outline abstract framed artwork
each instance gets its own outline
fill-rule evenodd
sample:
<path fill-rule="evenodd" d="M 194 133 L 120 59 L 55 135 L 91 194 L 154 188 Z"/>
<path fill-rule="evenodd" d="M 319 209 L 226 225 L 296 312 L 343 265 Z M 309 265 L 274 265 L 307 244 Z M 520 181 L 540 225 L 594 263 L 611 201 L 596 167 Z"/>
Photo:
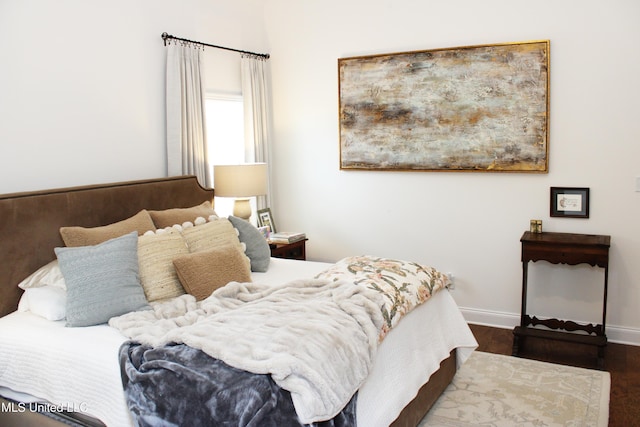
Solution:
<path fill-rule="evenodd" d="M 581 218 L 589 218 L 589 188 L 577 187 L 550 187 L 550 217 Z"/>
<path fill-rule="evenodd" d="M 461 47 L 343 58 L 338 59 L 339 87 L 340 168 L 371 170 L 530 172 L 535 173 L 548 173 L 549 42 L 549 40 Z"/>

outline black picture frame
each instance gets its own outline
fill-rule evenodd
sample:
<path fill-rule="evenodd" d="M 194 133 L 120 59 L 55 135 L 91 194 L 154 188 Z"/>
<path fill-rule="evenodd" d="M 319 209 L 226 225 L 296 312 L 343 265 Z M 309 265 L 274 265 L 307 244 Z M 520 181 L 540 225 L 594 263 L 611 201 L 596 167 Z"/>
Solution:
<path fill-rule="evenodd" d="M 270 228 L 270 233 L 277 233 L 275 222 L 272 214 L 270 208 L 265 208 L 257 210 L 257 219 L 258 227 L 269 226 Z"/>
<path fill-rule="evenodd" d="M 589 218 L 589 188 L 583 187 L 550 187 L 550 217 L 579 218 Z"/>

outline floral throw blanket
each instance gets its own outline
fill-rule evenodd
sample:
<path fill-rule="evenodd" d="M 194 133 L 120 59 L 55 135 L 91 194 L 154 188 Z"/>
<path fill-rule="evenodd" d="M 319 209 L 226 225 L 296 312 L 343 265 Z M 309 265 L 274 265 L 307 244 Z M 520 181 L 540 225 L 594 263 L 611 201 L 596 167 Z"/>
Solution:
<path fill-rule="evenodd" d="M 339 261 L 332 267 L 318 274 L 315 278 L 334 280 L 332 281 L 344 280 L 368 287 L 381 293 L 384 301 L 381 309 L 385 322 L 379 336 L 380 342 L 392 328 L 397 325 L 401 318 L 417 306 L 425 302 L 435 293 L 450 284 L 448 276 L 432 267 L 418 264 L 414 262 L 369 256 L 355 256 L 345 258 Z"/>

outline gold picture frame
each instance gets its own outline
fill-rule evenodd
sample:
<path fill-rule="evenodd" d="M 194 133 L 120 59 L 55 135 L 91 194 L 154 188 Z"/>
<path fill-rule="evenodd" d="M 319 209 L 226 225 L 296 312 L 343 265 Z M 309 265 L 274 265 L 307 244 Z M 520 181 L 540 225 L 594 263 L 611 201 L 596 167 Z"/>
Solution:
<path fill-rule="evenodd" d="M 548 173 L 549 45 L 549 40 L 483 45 L 342 58 L 338 59 L 339 91 L 340 169 L 434 171 L 475 171 Z"/>

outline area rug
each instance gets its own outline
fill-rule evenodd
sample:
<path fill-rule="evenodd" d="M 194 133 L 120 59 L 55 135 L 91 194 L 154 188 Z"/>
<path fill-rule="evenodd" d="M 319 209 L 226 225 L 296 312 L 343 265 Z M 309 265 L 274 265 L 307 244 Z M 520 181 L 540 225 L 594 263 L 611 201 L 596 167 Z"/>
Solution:
<path fill-rule="evenodd" d="M 538 427 L 545 426 L 583 426 L 604 427 L 608 425 L 610 385 L 610 376 L 608 372 L 565 366 L 508 356 L 475 351 L 459 370 L 452 382 L 419 425 L 419 427 L 452 426 Z"/>

